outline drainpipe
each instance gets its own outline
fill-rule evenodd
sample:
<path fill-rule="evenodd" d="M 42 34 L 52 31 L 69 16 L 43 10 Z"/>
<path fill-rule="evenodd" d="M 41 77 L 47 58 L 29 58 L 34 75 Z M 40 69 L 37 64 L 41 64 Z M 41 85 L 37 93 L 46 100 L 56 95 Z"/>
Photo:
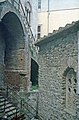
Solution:
<path fill-rule="evenodd" d="M 77 79 L 77 92 L 79 95 L 79 31 L 77 32 L 78 44 L 78 66 Z"/>
<path fill-rule="evenodd" d="M 49 35 L 49 14 L 50 16 L 49 10 L 50 12 L 49 7 L 49 2 L 51 1 L 48 0 L 48 9 L 47 13 L 48 11 L 47 23 L 47 31 Z"/>

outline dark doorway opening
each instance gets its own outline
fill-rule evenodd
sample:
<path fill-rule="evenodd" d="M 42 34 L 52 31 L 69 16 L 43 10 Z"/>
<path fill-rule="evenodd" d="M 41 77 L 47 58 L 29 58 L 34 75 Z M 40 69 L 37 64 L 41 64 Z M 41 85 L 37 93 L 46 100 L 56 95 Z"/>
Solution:
<path fill-rule="evenodd" d="M 38 86 L 38 73 L 39 67 L 36 61 L 31 58 L 31 77 L 32 87 L 37 88 Z"/>
<path fill-rule="evenodd" d="M 24 32 L 22 24 L 20 20 L 16 14 L 12 12 L 9 12 L 5 14 L 2 19 L 0 23 L 0 83 L 3 82 L 10 84 L 10 85 L 19 87 L 20 85 L 20 74 L 19 74 L 21 70 L 25 70 L 25 45 L 24 36 Z M 23 57 L 23 61 L 22 59 Z"/>

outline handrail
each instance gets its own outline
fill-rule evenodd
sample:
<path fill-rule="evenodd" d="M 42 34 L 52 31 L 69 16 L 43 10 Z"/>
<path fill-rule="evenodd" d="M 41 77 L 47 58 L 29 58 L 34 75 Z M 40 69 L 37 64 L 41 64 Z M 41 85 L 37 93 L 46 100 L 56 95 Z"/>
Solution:
<path fill-rule="evenodd" d="M 13 104 L 15 105 L 15 107 L 19 108 L 20 110 L 23 113 L 24 111 L 23 111 L 23 108 L 27 110 L 34 116 L 34 114 L 28 108 L 26 108 L 26 106 L 30 106 L 30 108 L 32 108 L 32 110 L 34 110 L 36 112 L 34 108 L 31 106 L 27 102 L 23 102 L 24 100 L 23 98 L 21 98 L 21 96 L 19 94 L 13 95 L 13 94 L 10 94 L 10 92 L 15 91 L 13 90 L 14 87 L 12 87 L 8 85 L 8 86 L 5 85 L 3 88 L 5 88 L 5 91 L 4 91 L 5 93 L 4 93 L 4 96 L 6 100 L 6 98 L 9 98 L 10 102 L 12 102 Z M 19 107 L 17 105 L 15 105 L 16 102 L 19 103 L 20 105 Z M 5 112 L 5 103 L 4 103 L 4 112 Z M 23 104 L 22 103 L 20 103 L 22 100 Z M 10 100 L 13 99 L 14 101 Z M 18 97 L 19 99 L 16 98 Z M 14 104 L 13 102 L 15 102 Z M 7 89 L 7 88 L 9 88 Z M 7 91 L 7 90 L 9 90 Z M 5 94 L 7 94 L 5 95 Z M 7 95 L 9 95 L 7 96 Z M 18 96 L 16 97 L 16 96 Z M 6 97 L 5 97 L 6 96 Z M 25 105 L 26 104 L 26 105 Z"/>
<path fill-rule="evenodd" d="M 17 95 L 20 99 L 21 101 L 22 99 L 23 105 L 22 107 L 22 102 L 21 104 L 21 108 L 24 107 L 27 107 L 25 106 L 24 105 L 24 104 L 28 105 L 30 107 L 36 112 L 36 110 L 29 104 L 25 101 L 24 102 L 24 98 L 20 98 L 22 97 L 20 95 L 16 93 Z M 12 91 L 12 89 L 8 84 L 8 88 Z M 15 96 L 14 96 L 17 101 L 18 101 L 17 97 Z M 14 87 L 13 88 L 14 90 Z"/>
<path fill-rule="evenodd" d="M 4 96 L 4 106 L 3 106 L 3 111 L 4 111 L 4 113 L 2 114 L 3 117 L 3 114 L 5 115 L 5 109 L 7 108 L 5 106 L 6 106 L 7 95 L 8 95 L 8 93 L 6 93 L 6 96 L 5 93 L 4 94 L 2 94 Z M 5 91 L 6 89 L 5 89 L 5 86 L 4 87 L 2 86 L 0 88 L 2 88 L 3 91 Z M 15 114 L 17 116 L 17 108 L 15 108 L 16 112 Z M 13 111 L 11 111 L 14 114 Z M 8 115 L 8 114 L 6 113 Z M 7 87 L 8 88 L 8 87 Z M 8 90 L 8 89 L 7 89 Z M 10 116 L 11 117 L 11 116 Z"/>
<path fill-rule="evenodd" d="M 19 94 L 17 94 L 17 92 L 14 90 L 14 87 L 12 87 L 12 86 L 8 85 L 5 83 L 4 88 L 5 88 L 6 96 L 7 98 L 11 97 L 11 98 L 14 98 L 13 100 L 15 100 L 16 103 L 19 103 L 20 105 L 19 107 L 16 105 L 15 106 L 21 110 L 22 113 L 25 113 L 30 118 L 30 116 L 25 111 L 28 111 L 29 113 L 31 113 L 32 116 L 35 117 L 37 115 L 38 118 L 39 118 L 39 120 L 43 120 L 44 117 L 40 115 L 41 116 L 37 115 L 37 110 L 35 109 L 30 104 L 28 104 L 29 103 L 24 100 L 24 98 L 21 97 Z M 13 94 L 10 94 L 10 92 L 15 92 L 16 95 Z M 30 107 L 31 109 L 30 111 L 28 107 Z M 11 99 L 10 100 L 11 102 L 13 103 L 14 101 L 11 101 Z M 7 87 L 8 89 L 6 89 Z M 9 96 L 9 94 L 11 95 Z M 19 98 L 18 100 L 17 98 Z M 21 101 L 23 102 L 21 103 Z M 7 90 L 9 90 L 7 91 Z M 19 100 L 21 100 L 19 101 Z M 8 96 L 7 96 L 8 95 Z M 17 96 L 17 97 L 16 96 Z M 14 103 L 15 104 L 15 103 Z M 28 107 L 27 106 L 28 106 Z M 25 110 L 24 110 L 25 109 Z M 32 110 L 32 111 L 31 111 Z"/>

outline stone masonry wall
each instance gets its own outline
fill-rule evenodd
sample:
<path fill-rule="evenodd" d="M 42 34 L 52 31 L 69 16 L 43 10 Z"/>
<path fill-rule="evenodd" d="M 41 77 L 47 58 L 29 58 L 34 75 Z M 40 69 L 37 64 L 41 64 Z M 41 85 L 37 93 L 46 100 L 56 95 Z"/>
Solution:
<path fill-rule="evenodd" d="M 27 53 L 28 46 L 24 43 L 29 40 L 26 38 L 27 34 L 28 33 L 25 33 L 26 28 L 25 28 L 23 19 L 21 18 L 20 14 L 15 7 L 11 7 L 13 6 L 7 1 L 5 2 L 0 4 L 0 6 L 3 6 L 0 9 L 0 18 L 1 22 L 0 23 L 0 27 L 2 34 L 2 36 L 0 33 L 0 57 L 1 65 L 0 63 L 1 69 L 0 74 L 0 78 L 2 81 L 2 77 L 5 78 L 5 81 L 10 84 L 14 86 L 17 85 L 17 87 L 24 88 L 22 89 L 27 90 L 27 88 L 28 84 L 27 86 L 28 75 L 29 77 L 28 73 L 27 64 L 25 63 L 29 63 L 27 61 L 28 58 Z M 4 39 L 4 43 L 3 41 Z"/>
<path fill-rule="evenodd" d="M 63 76 L 64 71 L 65 71 L 68 66 L 74 68 L 74 69 L 77 73 L 77 57 L 78 53 L 77 42 L 77 33 L 75 32 L 76 33 L 67 34 L 67 36 L 64 36 L 58 39 L 55 39 L 50 42 L 46 43 L 41 45 L 39 49 L 39 60 L 38 58 L 39 64 L 39 111 L 39 115 L 42 114 L 40 115 L 44 116 L 45 120 L 78 120 L 76 113 L 74 116 L 73 114 L 68 112 L 68 110 L 66 110 L 66 81 Z M 77 100 L 77 93 L 75 96 L 75 100 Z M 73 103 L 76 104 L 76 103 L 77 102 Z M 77 113 L 77 108 L 76 111 Z"/>
<path fill-rule="evenodd" d="M 6 59 L 5 64 L 6 62 L 6 69 L 11 70 L 11 69 L 14 70 L 25 70 L 25 50 L 23 49 L 19 49 L 17 50 L 13 50 L 7 51 Z"/>
<path fill-rule="evenodd" d="M 0 84 L 2 80 L 3 82 L 4 78 L 4 67 L 5 69 L 4 60 L 4 52 L 5 44 L 4 39 L 2 35 L 1 28 L 0 31 Z"/>

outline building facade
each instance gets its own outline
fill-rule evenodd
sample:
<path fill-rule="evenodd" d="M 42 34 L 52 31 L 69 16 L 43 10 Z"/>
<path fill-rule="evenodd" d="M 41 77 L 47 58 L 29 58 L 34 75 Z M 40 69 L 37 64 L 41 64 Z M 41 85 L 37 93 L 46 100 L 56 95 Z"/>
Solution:
<path fill-rule="evenodd" d="M 45 36 L 43 35 L 48 35 L 48 33 L 52 33 L 54 31 L 52 30 L 57 30 L 60 26 L 63 27 L 68 23 L 71 23 L 73 21 L 77 21 L 79 18 L 79 11 L 78 7 L 79 8 L 78 4 L 78 0 L 71 0 L 73 1 L 68 0 L 64 1 L 66 0 L 61 1 L 53 0 L 38 0 L 38 30 L 37 28 L 38 35 L 38 39 L 41 37 Z"/>
<path fill-rule="evenodd" d="M 78 46 L 79 40 L 79 21 L 76 22 L 71 24 L 72 25 L 67 25 L 63 28 L 61 28 L 57 31 L 55 31 L 49 36 L 45 37 L 36 43 L 37 46 L 39 46 L 39 52 L 38 56 L 39 66 L 39 88 L 38 107 L 38 114 L 42 116 L 44 116 L 43 120 L 78 120 L 79 118 L 79 77 L 78 72 L 79 74 L 79 56 L 79 44 Z"/>
<path fill-rule="evenodd" d="M 37 0 L 33 1 L 35 0 L 14 0 L 17 2 L 13 4 L 17 7 L 18 7 L 16 3 L 21 3 L 22 5 L 27 18 L 31 28 L 34 36 L 36 40 L 37 38 Z M 23 16 L 23 11 L 20 5 L 20 11 Z"/>
<path fill-rule="evenodd" d="M 1 119 L 6 116 L 8 120 L 9 119 L 25 119 L 27 120 L 35 118 L 35 117 L 37 114 L 36 108 L 37 102 L 37 95 L 38 91 L 34 92 L 30 92 L 31 89 L 32 91 L 32 86 L 38 86 L 38 65 L 36 57 L 36 47 L 34 46 L 34 42 L 36 39 L 36 34 L 37 26 L 36 28 L 37 16 L 37 8 L 36 10 L 37 5 L 37 1 L 33 0 L 0 0 L 0 117 Z"/>
<path fill-rule="evenodd" d="M 10 85 L 15 87 L 15 88 L 20 90 L 21 88 L 26 91 L 29 89 L 31 77 L 31 60 L 33 60 L 33 57 L 35 62 L 34 52 L 35 52 L 34 44 L 33 44 L 36 38 L 36 34 L 35 32 L 37 27 L 36 26 L 35 21 L 33 17 L 36 19 L 36 8 L 35 6 L 37 2 L 35 0 L 33 1 L 26 1 L 14 0 L 16 1 L 10 0 L 2 0 L 4 1 L 0 1 L 0 39 L 0 60 L 0 82 L 1 84 L 5 82 L 6 83 Z M 34 3 L 35 1 L 35 5 Z"/>

